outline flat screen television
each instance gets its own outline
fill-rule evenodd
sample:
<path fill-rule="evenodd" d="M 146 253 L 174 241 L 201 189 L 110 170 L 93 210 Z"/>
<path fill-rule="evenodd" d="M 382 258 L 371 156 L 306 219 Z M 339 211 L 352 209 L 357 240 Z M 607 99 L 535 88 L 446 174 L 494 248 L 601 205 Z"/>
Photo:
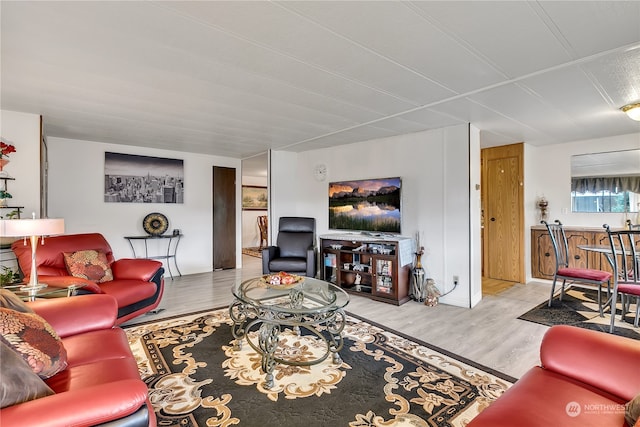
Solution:
<path fill-rule="evenodd" d="M 396 177 L 333 182 L 329 183 L 329 229 L 381 233 L 401 233 L 401 177 Z"/>

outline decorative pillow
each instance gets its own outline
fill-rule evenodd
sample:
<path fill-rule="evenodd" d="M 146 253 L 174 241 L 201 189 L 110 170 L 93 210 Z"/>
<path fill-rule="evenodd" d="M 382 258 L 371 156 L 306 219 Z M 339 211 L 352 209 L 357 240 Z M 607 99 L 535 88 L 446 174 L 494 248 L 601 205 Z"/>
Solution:
<path fill-rule="evenodd" d="M 113 280 L 113 274 L 107 260 L 106 254 L 100 251 L 94 250 L 82 250 L 70 253 L 65 251 L 64 256 L 65 264 L 70 275 L 86 279 L 91 280 L 97 283 L 101 283 Z"/>
<path fill-rule="evenodd" d="M 625 405 L 625 420 L 630 427 L 636 427 L 640 425 L 640 393 L 636 397 Z"/>
<path fill-rule="evenodd" d="M 46 380 L 67 367 L 67 354 L 62 342 L 49 323 L 40 316 L 34 313 L 24 313 L 6 308 L 0 308 L 0 340 L 17 352 L 28 364 L 35 374 Z"/>
<path fill-rule="evenodd" d="M 54 393 L 40 377 L 34 373 L 30 366 L 20 356 L 7 345 L 0 341 L 0 369 L 2 373 L 0 380 L 0 408 L 2 408 L 54 394 Z"/>
<path fill-rule="evenodd" d="M 0 287 L 0 307 L 8 308 L 14 310 L 25 313 L 34 313 L 32 309 L 26 305 L 24 301 L 20 300 L 22 299 L 14 293 L 9 290 Z"/>

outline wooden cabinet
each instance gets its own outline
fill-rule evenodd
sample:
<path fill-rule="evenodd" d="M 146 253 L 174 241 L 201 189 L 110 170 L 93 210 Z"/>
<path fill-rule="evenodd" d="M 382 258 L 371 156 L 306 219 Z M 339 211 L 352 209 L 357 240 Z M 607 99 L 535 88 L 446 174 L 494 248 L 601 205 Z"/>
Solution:
<path fill-rule="evenodd" d="M 584 245 L 592 246 L 595 245 L 609 245 L 608 237 L 604 230 L 565 226 L 564 228 L 569 248 L 569 267 L 597 269 L 607 271 L 612 271 L 611 267 L 604 255 L 593 252 L 589 252 L 578 247 Z M 555 256 L 552 244 L 546 227 L 542 226 L 536 226 L 531 228 L 531 270 L 533 278 L 551 279 L 552 281 L 555 271 Z"/>
<path fill-rule="evenodd" d="M 349 293 L 361 295 L 377 300 L 399 305 L 408 301 L 409 281 L 412 260 L 413 242 L 408 238 L 390 238 L 376 239 L 354 235 L 329 235 L 320 237 L 322 260 L 321 278 L 339 286 Z"/>

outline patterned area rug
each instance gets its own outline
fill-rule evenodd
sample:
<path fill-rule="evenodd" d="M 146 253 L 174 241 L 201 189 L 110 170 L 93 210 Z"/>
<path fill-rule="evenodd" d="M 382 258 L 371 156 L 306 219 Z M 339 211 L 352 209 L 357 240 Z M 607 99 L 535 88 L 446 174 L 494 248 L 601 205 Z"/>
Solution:
<path fill-rule="evenodd" d="M 261 251 L 259 247 L 249 247 L 245 248 L 242 248 L 242 253 L 249 256 L 260 258 L 262 258 Z"/>
<path fill-rule="evenodd" d="M 571 288 L 566 290 L 562 303 L 555 297 L 550 309 L 545 301 L 526 313 L 520 316 L 519 319 L 550 326 L 562 324 L 571 325 L 593 330 L 608 332 L 611 318 L 607 308 L 605 307 L 604 317 L 599 317 L 597 291 L 587 289 Z M 614 334 L 640 340 L 640 328 L 634 328 L 633 324 L 636 304 L 631 305 L 630 312 L 627 312 L 624 323 L 620 318 L 621 308 L 618 298 L 618 304 L 615 325 Z M 603 292 L 603 298 L 606 302 L 606 292 Z"/>
<path fill-rule="evenodd" d="M 224 308 L 128 327 L 126 331 L 143 379 L 148 384 L 151 399 L 158 417 L 158 425 L 187 427 L 196 426 L 303 426 L 307 427 L 342 426 L 364 427 L 385 426 L 464 426 L 476 415 L 511 386 L 515 379 L 489 369 L 368 321 L 349 315 L 344 332 L 345 346 L 340 352 L 342 364 L 334 364 L 330 358 L 314 366 L 295 366 L 277 365 L 274 371 L 275 387 L 265 390 L 260 356 L 248 345 L 243 345 L 242 350 L 234 351 L 228 308 Z M 304 360 L 320 351 L 317 339 L 308 335 L 297 336 L 289 330 L 282 330 L 276 356 Z"/>

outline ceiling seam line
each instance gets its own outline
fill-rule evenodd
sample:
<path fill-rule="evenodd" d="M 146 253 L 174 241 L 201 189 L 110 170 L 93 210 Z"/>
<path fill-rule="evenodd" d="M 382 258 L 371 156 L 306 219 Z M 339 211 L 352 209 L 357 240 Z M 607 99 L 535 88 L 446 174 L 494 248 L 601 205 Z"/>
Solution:
<path fill-rule="evenodd" d="M 346 41 L 365 51 L 370 53 L 388 62 L 436 85 L 455 94 L 459 93 L 457 91 L 452 89 L 428 76 L 408 66 L 402 64 L 387 56 L 382 54 L 371 48 L 365 46 L 353 39 L 336 31 L 335 31 L 297 11 L 289 8 L 275 1 L 270 0 L 271 3 L 301 18 Z"/>
<path fill-rule="evenodd" d="M 539 1 L 535 0 L 533 1 L 527 1 L 527 5 L 536 13 L 543 23 L 552 34 L 565 51 L 569 57 L 575 59 L 577 55 L 573 47 L 566 38 L 553 19 L 549 15 Z"/>
<path fill-rule="evenodd" d="M 152 2 L 155 6 L 164 8 L 184 18 L 208 27 L 232 37 L 250 44 L 256 47 L 267 50 L 281 56 L 292 60 L 298 63 L 308 66 L 317 70 L 360 86 L 406 103 L 416 105 L 416 102 L 404 98 L 393 94 L 387 91 L 370 85 L 366 83 L 338 73 L 329 70 L 325 68 L 300 59 L 290 54 L 283 52 L 264 44 L 259 43 L 248 38 L 225 29 L 217 25 L 199 20 L 189 15 L 186 15 L 169 7 L 160 4 L 156 2 Z"/>
<path fill-rule="evenodd" d="M 497 73 L 503 76 L 503 78 L 509 78 L 509 74 L 503 70 L 489 58 L 469 45 L 466 40 L 455 36 L 446 30 L 444 26 L 436 19 L 429 15 L 423 10 L 416 6 L 413 1 L 401 1 L 402 4 L 413 12 L 416 16 L 432 25 L 444 35 L 453 41 L 470 54 L 488 65 Z"/>
<path fill-rule="evenodd" d="M 634 43 L 632 44 L 612 49 L 560 64 L 530 73 L 511 79 L 471 91 L 464 94 L 457 95 L 407 110 L 389 115 L 385 117 L 369 121 L 315 137 L 279 147 L 280 148 L 288 148 L 338 134 L 344 132 L 363 127 L 385 120 L 436 106 L 448 102 L 463 98 L 510 84 L 517 83 L 528 78 L 565 68 L 573 65 L 577 65 L 621 51 L 634 50 L 640 48 L 640 44 Z"/>

